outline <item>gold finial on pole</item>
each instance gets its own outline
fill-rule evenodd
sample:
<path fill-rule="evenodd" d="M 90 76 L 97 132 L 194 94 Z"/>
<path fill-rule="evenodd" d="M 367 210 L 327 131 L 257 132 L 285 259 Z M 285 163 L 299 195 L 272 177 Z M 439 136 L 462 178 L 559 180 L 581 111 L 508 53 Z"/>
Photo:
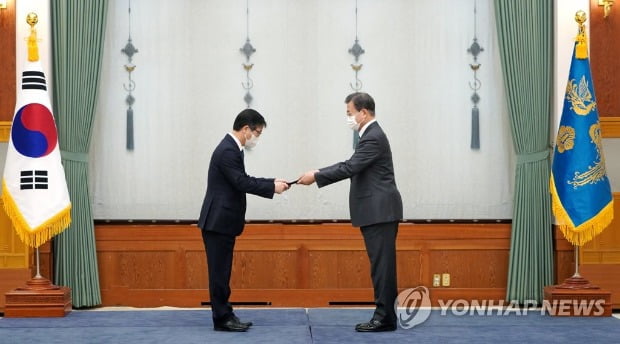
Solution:
<path fill-rule="evenodd" d="M 35 26 L 38 22 L 38 17 L 36 13 L 31 12 L 27 14 L 26 22 L 30 25 L 31 29 L 30 30 L 30 34 L 28 38 L 28 61 L 34 62 L 39 60 L 38 48 L 37 35 Z"/>
<path fill-rule="evenodd" d="M 578 59 L 584 59 L 588 58 L 587 37 L 585 31 L 585 26 L 584 24 L 587 19 L 586 13 L 582 10 L 578 10 L 575 15 L 575 21 L 579 24 L 578 33 L 576 40 L 577 44 L 575 48 L 575 57 Z"/>

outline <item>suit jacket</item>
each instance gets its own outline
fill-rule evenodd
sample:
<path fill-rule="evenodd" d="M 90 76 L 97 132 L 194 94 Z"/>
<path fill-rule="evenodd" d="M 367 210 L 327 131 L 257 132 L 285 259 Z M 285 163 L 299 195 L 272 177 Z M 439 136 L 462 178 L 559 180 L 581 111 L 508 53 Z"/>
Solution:
<path fill-rule="evenodd" d="M 213 152 L 208 171 L 208 181 L 206 193 L 198 222 L 198 227 L 205 231 L 212 231 L 235 236 L 242 234 L 245 221 L 246 203 L 246 192 L 267 198 L 273 198 L 274 192 L 274 179 L 252 177 L 246 174 L 245 169 L 243 155 L 234 139 L 228 133 Z"/>
<path fill-rule="evenodd" d="M 347 178 L 351 179 L 349 199 L 350 216 L 353 226 L 360 227 L 380 223 L 399 221 L 403 218 L 403 209 L 401 196 L 396 186 L 394 172 L 391 149 L 387 137 L 377 122 L 373 122 L 367 128 L 360 139 L 358 145 L 350 159 L 321 169 L 314 175 L 318 186 L 322 187 Z"/>

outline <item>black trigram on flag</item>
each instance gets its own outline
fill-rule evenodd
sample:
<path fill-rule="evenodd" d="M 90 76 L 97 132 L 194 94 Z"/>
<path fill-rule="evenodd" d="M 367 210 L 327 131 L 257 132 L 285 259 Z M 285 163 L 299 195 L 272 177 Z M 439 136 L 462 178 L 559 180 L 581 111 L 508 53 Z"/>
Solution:
<path fill-rule="evenodd" d="M 35 189 L 48 189 L 48 171 L 40 170 L 28 170 L 26 171 L 21 171 L 20 178 L 20 190 Z"/>
<path fill-rule="evenodd" d="M 23 71 L 22 76 L 22 90 L 29 89 L 35 89 L 46 90 L 46 82 L 44 73 L 39 71 Z"/>

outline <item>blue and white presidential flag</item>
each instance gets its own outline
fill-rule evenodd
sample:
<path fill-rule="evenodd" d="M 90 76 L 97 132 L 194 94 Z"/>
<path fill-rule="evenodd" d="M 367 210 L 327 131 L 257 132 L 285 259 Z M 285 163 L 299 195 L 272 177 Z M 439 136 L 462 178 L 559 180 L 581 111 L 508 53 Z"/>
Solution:
<path fill-rule="evenodd" d="M 602 145 L 602 138 L 598 112 L 587 51 L 585 31 L 582 23 L 573 52 L 561 119 L 555 146 L 550 183 L 550 189 L 552 196 L 552 206 L 557 225 L 561 230 L 568 241 L 575 245 L 581 246 L 592 239 L 609 225 L 613 218 L 613 199 L 609 181 L 606 171 Z"/>
<path fill-rule="evenodd" d="M 69 226 L 71 219 L 70 213 L 71 205 L 59 148 L 57 131 L 49 97 L 47 82 L 37 55 L 36 60 L 26 62 L 22 73 L 10 135 L 2 184 L 2 198 L 5 209 L 16 231 L 23 242 L 32 247 L 38 247 Z"/>

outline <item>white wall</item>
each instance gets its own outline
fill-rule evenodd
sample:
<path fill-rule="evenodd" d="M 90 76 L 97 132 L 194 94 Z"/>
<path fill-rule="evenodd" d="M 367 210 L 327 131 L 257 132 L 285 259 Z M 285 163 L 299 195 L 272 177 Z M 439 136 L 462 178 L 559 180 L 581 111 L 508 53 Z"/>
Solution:
<path fill-rule="evenodd" d="M 132 1 L 132 39 L 139 51 L 135 56 L 135 152 L 125 150 L 125 56 L 120 52 L 128 37 L 127 1 L 111 1 L 104 59 L 102 90 L 93 140 L 91 164 L 95 217 L 105 219 L 196 219 L 205 193 L 208 162 L 213 149 L 231 128 L 234 117 L 243 107 L 243 55 L 238 51 L 246 39 L 245 0 L 223 1 L 190 0 L 152 4 L 151 0 Z M 378 119 L 391 141 L 398 185 L 403 196 L 406 218 L 426 219 L 431 218 L 510 218 L 512 211 L 513 155 L 505 106 L 491 0 L 478 0 L 478 40 L 485 50 L 479 57 L 481 85 L 481 150 L 470 150 L 471 94 L 471 56 L 467 52 L 474 36 L 473 1 L 419 1 L 397 0 L 381 1 L 359 0 L 359 39 L 366 52 L 361 58 L 364 89 L 376 98 Z M 252 106 L 265 115 L 268 125 L 257 149 L 245 155 L 248 174 L 293 179 L 303 172 L 347 159 L 352 153 L 352 132 L 346 127 L 344 98 L 350 91 L 352 57 L 347 51 L 354 41 L 354 0 L 262 0 L 250 2 L 250 38 L 257 51 L 252 57 L 255 101 Z M 348 219 L 348 180 L 325 188 L 297 186 L 272 200 L 249 196 L 248 219 Z"/>

